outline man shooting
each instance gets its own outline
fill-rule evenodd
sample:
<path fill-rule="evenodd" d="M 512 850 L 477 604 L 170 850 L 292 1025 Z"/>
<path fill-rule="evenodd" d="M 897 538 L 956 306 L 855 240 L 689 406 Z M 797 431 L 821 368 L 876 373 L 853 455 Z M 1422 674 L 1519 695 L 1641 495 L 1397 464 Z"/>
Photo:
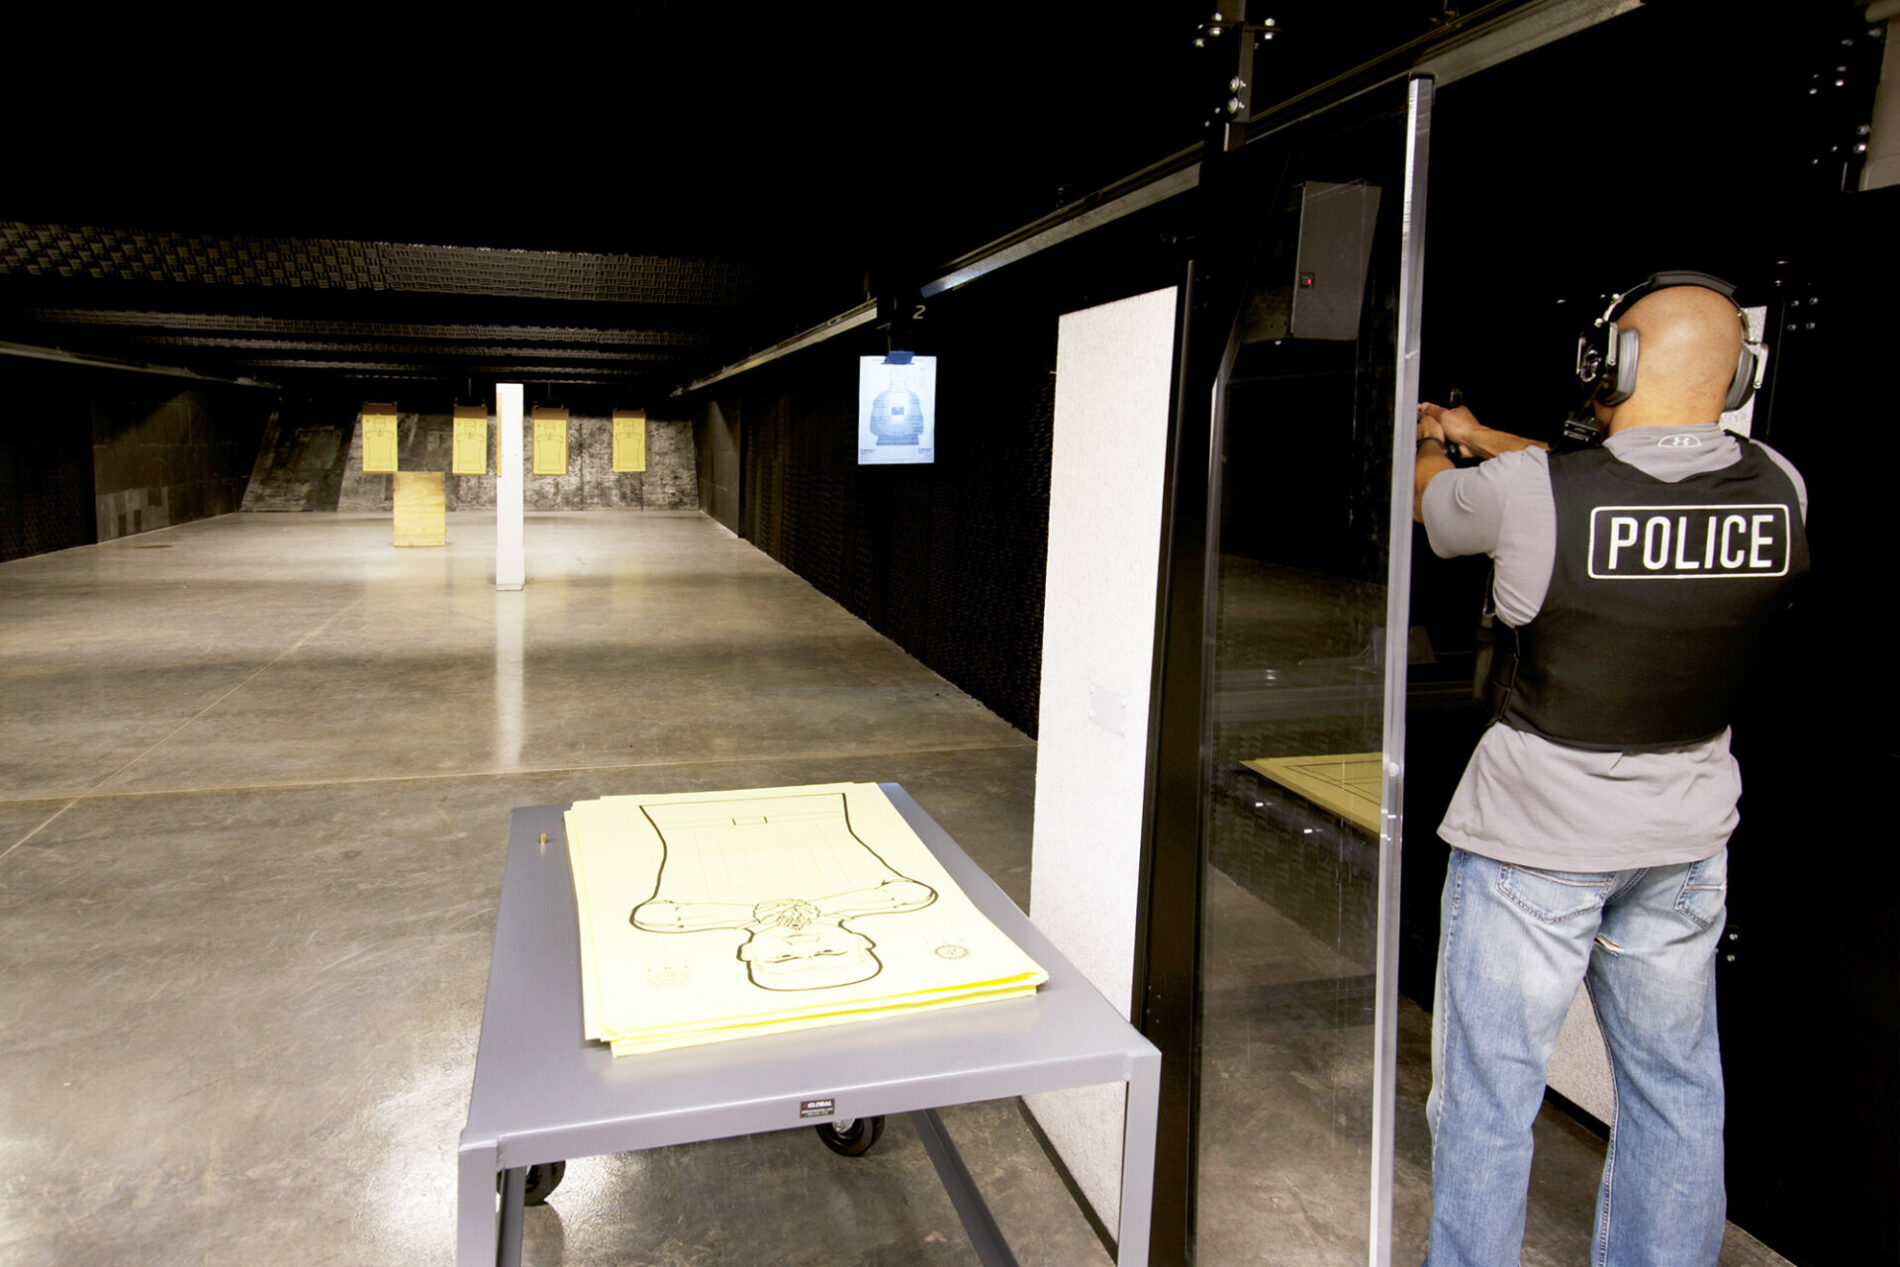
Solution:
<path fill-rule="evenodd" d="M 1535 1118 L 1543 1099 L 1547 1062 L 1579 983 L 1587 987 L 1608 1051 L 1616 1098 L 1597 1214 L 1598 1263 L 1714 1267 L 1725 1226 L 1722 1075 L 1716 1028 L 1714 960 L 1726 913 L 1727 851 L 1741 785 L 1727 729 L 1740 691 L 1807 564 L 1804 485 L 1793 467 L 1770 449 L 1724 432 L 1718 419 L 1752 392 L 1760 357 L 1726 283 L 1699 273 L 1664 273 L 1614 300 L 1597 327 L 1605 342 L 1578 359 L 1604 443 L 1568 453 L 1483 425 L 1467 409 L 1420 404 L 1414 509 L 1437 555 L 1489 554 L 1500 633 L 1492 678 L 1496 722 L 1482 735 L 1439 830 L 1452 849 L 1443 897 L 1433 1030 L 1433 1219 L 1426 1267 L 1504 1267 L 1520 1261 Z M 1483 460 L 1458 468 L 1456 454 Z"/>

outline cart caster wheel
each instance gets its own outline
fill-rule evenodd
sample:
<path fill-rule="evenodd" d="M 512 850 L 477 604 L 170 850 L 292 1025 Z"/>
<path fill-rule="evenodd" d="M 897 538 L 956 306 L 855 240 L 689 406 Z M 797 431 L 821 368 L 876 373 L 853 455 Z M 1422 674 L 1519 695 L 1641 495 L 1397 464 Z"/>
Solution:
<path fill-rule="evenodd" d="M 529 1165 L 525 1177 L 523 1202 L 526 1207 L 543 1205 L 563 1180 L 565 1171 L 565 1161 L 557 1161 L 548 1163 Z M 505 1174 L 497 1174 L 497 1192 L 502 1191 Z"/>
<path fill-rule="evenodd" d="M 879 1116 L 854 1119 L 819 1125 L 814 1129 L 826 1147 L 842 1156 L 855 1157 L 865 1154 L 874 1146 L 883 1133 L 886 1118 Z"/>

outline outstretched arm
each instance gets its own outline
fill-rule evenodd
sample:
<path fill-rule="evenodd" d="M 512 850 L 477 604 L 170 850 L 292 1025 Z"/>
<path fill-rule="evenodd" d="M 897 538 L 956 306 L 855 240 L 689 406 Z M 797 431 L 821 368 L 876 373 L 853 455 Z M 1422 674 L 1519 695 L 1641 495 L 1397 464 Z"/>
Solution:
<path fill-rule="evenodd" d="M 1425 490 L 1436 476 L 1454 468 L 1453 456 L 1458 452 L 1484 459 L 1528 448 L 1548 449 L 1549 445 L 1484 426 L 1468 409 L 1461 407 L 1449 409 L 1426 401 L 1418 404 L 1418 436 L 1419 448 L 1415 465 L 1414 519 L 1422 523 L 1422 506 Z"/>
<path fill-rule="evenodd" d="M 1435 435 L 1463 455 L 1486 459 L 1527 448 L 1549 449 L 1547 443 L 1531 440 L 1485 426 L 1479 422 L 1469 409 L 1463 407 L 1447 408 L 1427 402 L 1419 402 L 1420 438 L 1427 436 L 1427 425 L 1435 428 Z"/>

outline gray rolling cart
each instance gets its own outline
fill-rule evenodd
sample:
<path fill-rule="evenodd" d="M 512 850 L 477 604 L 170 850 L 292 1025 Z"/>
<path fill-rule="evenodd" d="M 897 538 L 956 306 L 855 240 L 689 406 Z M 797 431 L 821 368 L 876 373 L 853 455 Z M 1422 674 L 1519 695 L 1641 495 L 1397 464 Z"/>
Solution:
<path fill-rule="evenodd" d="M 1049 972 L 1048 982 L 1027 998 L 620 1058 L 583 1039 L 576 910 L 559 805 L 514 810 L 468 1121 L 458 1148 L 457 1267 L 517 1264 L 530 1167 L 541 1184 L 567 1159 L 823 1124 L 857 1124 L 833 1140 L 861 1139 L 864 1122 L 908 1111 L 981 1259 L 986 1264 L 1014 1264 L 1014 1258 L 935 1112 L 941 1106 L 1115 1082 L 1127 1083 L 1118 1261 L 1128 1267 L 1147 1263 L 1160 1057 L 899 785 L 883 784 L 893 803 L 977 907 Z"/>

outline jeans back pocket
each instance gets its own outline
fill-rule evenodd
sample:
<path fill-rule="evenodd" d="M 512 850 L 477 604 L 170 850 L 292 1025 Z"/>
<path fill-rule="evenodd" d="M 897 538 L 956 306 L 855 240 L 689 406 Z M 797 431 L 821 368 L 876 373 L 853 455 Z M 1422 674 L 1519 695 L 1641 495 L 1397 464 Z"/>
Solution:
<path fill-rule="evenodd" d="M 1685 872 L 1683 883 L 1675 902 L 1675 909 L 1705 929 L 1724 919 L 1726 898 L 1728 850 L 1724 847 L 1714 855 L 1689 865 Z"/>
<path fill-rule="evenodd" d="M 1498 891 L 1509 901 L 1541 922 L 1555 924 L 1594 912 L 1607 901 L 1615 881 L 1614 873 L 1570 872 L 1506 865 L 1501 868 L 1497 883 Z"/>

